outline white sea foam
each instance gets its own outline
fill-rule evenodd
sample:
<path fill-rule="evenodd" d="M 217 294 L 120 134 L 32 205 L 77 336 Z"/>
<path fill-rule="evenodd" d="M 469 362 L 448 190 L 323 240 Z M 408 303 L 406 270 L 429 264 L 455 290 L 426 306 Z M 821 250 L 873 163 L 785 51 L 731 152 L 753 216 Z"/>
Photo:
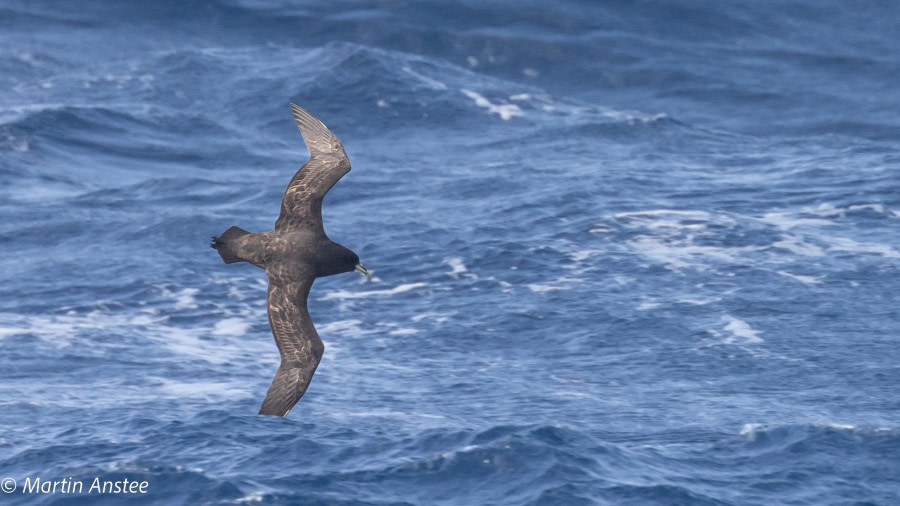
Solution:
<path fill-rule="evenodd" d="M 850 238 L 842 237 L 833 237 L 829 239 L 829 251 L 839 251 L 857 253 L 876 254 L 888 258 L 896 259 L 900 258 L 900 253 L 894 248 L 888 245 L 883 244 L 858 242 Z"/>
<path fill-rule="evenodd" d="M 520 107 L 515 104 L 495 104 L 491 102 L 484 96 L 476 92 L 461 88 L 461 92 L 474 101 L 475 105 L 485 109 L 492 114 L 496 114 L 506 121 L 514 117 L 523 116 L 524 114 Z"/>
<path fill-rule="evenodd" d="M 157 391 L 169 397 L 182 398 L 188 397 L 197 398 L 202 398 L 212 401 L 226 399 L 232 399 L 243 396 L 250 397 L 254 394 L 255 386 L 239 381 L 177 381 L 169 378 L 151 377 L 149 381 L 159 384 Z"/>
<path fill-rule="evenodd" d="M 569 253 L 570 260 L 575 264 L 578 264 L 588 259 L 593 256 L 605 253 L 607 251 L 603 249 L 580 249 Z M 568 266 L 563 267 L 571 267 L 572 263 Z"/>
<path fill-rule="evenodd" d="M 589 231 L 589 233 L 594 234 L 604 234 L 613 231 L 613 228 L 609 226 L 601 224 L 597 224 L 592 227 Z"/>
<path fill-rule="evenodd" d="M 223 501 L 226 503 L 242 504 L 251 503 L 262 503 L 266 495 L 264 492 L 259 491 L 250 493 L 240 498 L 235 499 L 231 501 Z"/>
<path fill-rule="evenodd" d="M 0 327 L 0 339 L 11 336 L 27 333 L 27 330 L 25 329 L 13 327 Z"/>
<path fill-rule="evenodd" d="M 623 220 L 656 220 L 660 217 L 680 217 L 684 219 L 700 220 L 705 221 L 710 221 L 711 217 L 710 213 L 705 211 L 691 210 L 659 209 L 648 210 L 627 212 L 618 213 L 613 216 L 617 219 Z"/>
<path fill-rule="evenodd" d="M 732 344 L 737 342 L 748 343 L 761 343 L 765 341 L 759 336 L 760 332 L 754 329 L 746 322 L 727 314 L 722 318 L 726 323 L 723 330 L 731 334 L 724 339 L 725 344 Z"/>
<path fill-rule="evenodd" d="M 225 318 L 225 324 L 211 328 L 202 326 L 184 327 L 172 324 L 168 316 L 154 315 L 152 311 L 144 311 L 138 315 L 96 310 L 91 312 L 60 315 L 0 315 L 0 336 L 31 334 L 57 348 L 65 348 L 77 343 L 81 347 L 104 346 L 96 341 L 97 334 L 110 334 L 142 339 L 148 341 L 144 344 L 167 350 L 181 360 L 201 360 L 218 364 L 245 358 L 263 349 L 260 340 L 235 340 L 236 331 L 249 329 L 250 321 L 241 320 L 233 316 Z"/>
<path fill-rule="evenodd" d="M 825 255 L 825 251 L 820 247 L 815 244 L 805 241 L 801 237 L 793 236 L 784 236 L 782 239 L 772 244 L 773 247 L 787 250 L 796 255 L 814 257 L 820 257 Z"/>
<path fill-rule="evenodd" d="M 614 214 L 614 218 L 627 228 L 641 230 L 649 233 L 635 236 L 623 244 L 628 248 L 642 256 L 662 265 L 671 270 L 678 271 L 690 268 L 701 270 L 709 269 L 714 262 L 725 263 L 737 263 L 742 256 L 765 248 L 755 246 L 729 247 L 695 243 L 695 239 L 716 234 L 718 228 L 731 228 L 738 223 L 733 217 L 723 214 L 713 214 L 705 211 L 691 210 L 652 209 Z"/>
<path fill-rule="evenodd" d="M 743 247 L 721 247 L 692 244 L 693 236 L 682 238 L 652 236 L 645 235 L 636 237 L 625 244 L 642 256 L 662 264 L 667 268 L 674 271 L 690 268 L 701 270 L 709 268 L 710 261 L 717 261 L 727 263 L 736 263 L 739 256 L 761 249 L 753 246 Z"/>
<path fill-rule="evenodd" d="M 791 278 L 796 280 L 802 283 L 810 285 L 815 285 L 821 283 L 824 276 L 812 276 L 792 274 L 784 271 L 776 271 L 777 274 Z"/>
<path fill-rule="evenodd" d="M 399 328 L 388 331 L 388 334 L 395 336 L 404 336 L 417 334 L 419 332 L 417 329 L 409 328 Z"/>
<path fill-rule="evenodd" d="M 630 125 L 651 123 L 667 119 L 668 115 L 664 113 L 651 114 L 630 110 L 616 110 L 606 109 L 601 112 L 602 116 L 620 123 L 626 123 Z"/>
<path fill-rule="evenodd" d="M 163 329 L 155 329 L 150 334 L 149 338 L 157 344 L 165 348 L 181 360 L 200 360 L 214 364 L 222 364 L 244 360 L 263 350 L 270 351 L 269 346 L 263 347 L 263 339 L 248 339 L 244 340 L 234 339 L 232 335 L 210 337 L 210 329 L 200 328 L 185 328 L 170 326 Z"/>
<path fill-rule="evenodd" d="M 461 277 L 477 278 L 477 276 L 469 272 L 462 258 L 456 257 L 445 259 L 444 263 L 450 267 L 451 271 L 446 274 L 454 279 L 458 279 Z"/>
<path fill-rule="evenodd" d="M 407 292 L 428 286 L 428 283 L 422 282 L 402 284 L 393 288 L 380 290 L 358 291 L 339 290 L 328 293 L 316 300 L 340 300 L 357 299 L 369 297 L 390 296 Z"/>
<path fill-rule="evenodd" d="M 97 311 L 92 311 L 87 313 L 71 313 L 63 315 L 14 315 L 8 314 L 0 315 L 0 336 L 22 335 L 30 334 L 58 348 L 63 348 L 71 345 L 73 341 L 77 340 L 80 334 L 116 329 L 135 325 L 130 316 L 121 314 L 108 314 Z M 161 321 L 151 319 L 150 322 Z"/>
<path fill-rule="evenodd" d="M 214 335 L 220 336 L 227 335 L 236 336 L 245 335 L 248 331 L 250 327 L 250 322 L 242 318 L 233 317 L 231 318 L 226 318 L 216 322 L 211 332 Z"/>
<path fill-rule="evenodd" d="M 799 227 L 818 227 L 835 225 L 833 221 L 819 218 L 808 218 L 800 217 L 794 212 L 771 212 L 763 215 L 759 220 L 768 224 L 773 225 L 783 230 L 787 230 Z"/>
<path fill-rule="evenodd" d="M 414 77 L 426 85 L 430 88 L 438 91 L 447 89 L 447 85 L 440 81 L 426 76 L 420 73 L 413 70 L 409 66 L 405 66 L 401 68 L 404 72 Z"/>
<path fill-rule="evenodd" d="M 845 217 L 848 213 L 852 213 L 862 211 L 871 211 L 880 214 L 885 214 L 886 210 L 885 206 L 881 203 L 863 204 L 850 205 L 845 207 L 839 207 L 829 203 L 822 203 L 816 209 L 809 211 L 819 216 L 828 217 L 836 216 L 839 217 Z"/>
<path fill-rule="evenodd" d="M 444 415 L 425 413 L 420 411 L 412 412 L 391 410 L 389 409 L 376 409 L 372 410 L 356 411 L 331 412 L 327 415 L 331 418 L 343 419 L 352 418 L 388 418 L 403 422 L 411 422 L 422 423 L 421 419 L 432 421 L 447 420 Z"/>
<path fill-rule="evenodd" d="M 844 218 L 849 214 L 867 211 L 886 215 L 888 211 L 883 203 L 858 204 L 841 207 L 828 203 L 823 203 L 814 208 L 804 208 L 799 211 L 775 211 L 764 214 L 759 221 L 773 225 L 783 230 L 787 230 L 801 227 L 814 228 L 834 226 L 839 223 L 825 218 Z"/>
<path fill-rule="evenodd" d="M 779 427 L 763 423 L 747 423 L 742 426 L 739 435 L 750 439 L 754 439 L 758 433 L 772 430 Z M 858 426 L 854 424 L 840 423 L 824 421 L 826 422 L 817 422 L 810 424 L 812 427 L 830 429 L 841 431 L 855 431 L 860 430 Z M 872 429 L 875 432 L 890 430 L 883 428 Z M 780 425 L 786 427 L 789 425 Z"/>
<path fill-rule="evenodd" d="M 427 312 L 414 315 L 409 319 L 413 322 L 420 322 L 424 320 L 431 320 L 436 323 L 441 324 L 449 320 L 452 315 L 443 313 L 431 312 Z"/>
<path fill-rule="evenodd" d="M 329 335 L 339 335 L 347 337 L 358 338 L 373 334 L 374 330 L 367 330 L 362 328 L 363 322 L 357 319 L 349 319 L 345 320 L 339 320 L 320 324 L 316 324 L 318 333 L 322 336 Z"/>
<path fill-rule="evenodd" d="M 193 309 L 198 307 L 198 305 L 195 297 L 198 292 L 199 294 L 199 289 L 195 288 L 184 288 L 177 292 L 174 292 L 165 287 L 161 288 L 161 296 L 168 297 L 175 299 L 175 309 L 179 310 L 186 309 Z"/>
<path fill-rule="evenodd" d="M 637 310 L 644 311 L 655 309 L 663 305 L 658 302 L 644 301 L 637 306 Z"/>
<path fill-rule="evenodd" d="M 885 213 L 885 206 L 879 202 L 875 204 L 867 204 L 855 205 L 851 205 L 846 209 L 850 212 L 865 210 L 870 210 L 876 213 L 883 214 Z"/>
<path fill-rule="evenodd" d="M 739 435 L 746 437 L 751 438 L 755 437 L 756 432 L 761 429 L 766 428 L 766 424 L 756 423 L 748 423 L 743 425 L 740 431 Z"/>
<path fill-rule="evenodd" d="M 620 213 L 613 215 L 623 226 L 647 233 L 634 236 L 623 244 L 636 253 L 673 271 L 688 269 L 707 270 L 717 264 L 746 264 L 747 259 L 755 256 L 757 264 L 784 264 L 796 261 L 779 250 L 783 250 L 802 257 L 823 257 L 838 252 L 878 255 L 890 259 L 900 259 L 900 250 L 889 244 L 863 242 L 847 237 L 836 236 L 822 229 L 834 227 L 837 223 L 825 218 L 855 211 L 875 212 L 884 214 L 888 212 L 882 204 L 861 204 L 842 208 L 826 205 L 797 212 L 769 212 L 759 218 L 711 213 L 706 211 L 688 210 L 656 209 Z M 785 233 L 769 245 L 717 246 L 715 241 L 723 229 L 733 229 L 739 225 L 741 219 L 765 223 Z M 792 275 L 787 268 L 773 271 L 807 284 L 821 283 L 821 276 Z M 771 250 L 769 255 L 758 255 Z M 608 227 L 602 225 L 601 230 L 606 231 Z M 723 273 L 732 276 L 733 272 Z"/>
<path fill-rule="evenodd" d="M 528 284 L 527 288 L 533 292 L 538 293 L 544 293 L 548 292 L 570 290 L 573 284 L 583 281 L 579 278 L 561 277 L 556 280 L 546 283 L 536 283 Z"/>

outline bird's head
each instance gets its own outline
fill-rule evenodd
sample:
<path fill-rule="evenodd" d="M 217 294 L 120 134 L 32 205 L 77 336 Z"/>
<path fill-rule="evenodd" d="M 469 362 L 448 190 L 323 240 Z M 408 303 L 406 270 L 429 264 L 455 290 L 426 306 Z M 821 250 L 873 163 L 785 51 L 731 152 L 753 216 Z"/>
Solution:
<path fill-rule="evenodd" d="M 351 251 L 352 257 L 347 260 L 349 260 L 345 265 L 352 266 L 348 270 L 354 270 L 359 272 L 365 275 L 369 279 L 371 279 L 371 274 L 360 262 L 359 256 Z"/>
<path fill-rule="evenodd" d="M 332 242 L 334 248 L 330 255 L 328 255 L 328 260 L 321 270 L 323 271 L 319 276 L 327 276 L 346 272 L 357 271 L 371 278 L 371 274 L 361 263 L 357 254 L 345 247 Z"/>

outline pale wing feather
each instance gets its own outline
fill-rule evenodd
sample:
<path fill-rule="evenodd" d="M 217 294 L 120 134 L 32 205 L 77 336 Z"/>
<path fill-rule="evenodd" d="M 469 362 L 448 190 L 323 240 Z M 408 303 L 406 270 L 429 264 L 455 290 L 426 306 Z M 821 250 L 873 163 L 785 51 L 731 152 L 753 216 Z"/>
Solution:
<path fill-rule="evenodd" d="M 268 309 L 269 322 L 281 357 L 281 363 L 263 402 L 259 413 L 265 415 L 286 416 L 291 409 L 305 393 L 324 352 L 324 346 L 313 325 L 307 309 L 307 298 L 314 278 L 311 274 L 301 271 L 284 275 L 277 272 L 269 272 Z"/>
<path fill-rule="evenodd" d="M 324 196 L 342 176 L 350 171 L 350 163 L 340 140 L 320 121 L 311 114 L 295 104 L 290 104 L 293 114 L 310 154 L 310 160 L 299 169 L 288 184 L 283 197 L 280 215 L 275 225 L 276 230 L 291 228 L 306 228 L 324 233 L 322 222 L 321 207 Z"/>

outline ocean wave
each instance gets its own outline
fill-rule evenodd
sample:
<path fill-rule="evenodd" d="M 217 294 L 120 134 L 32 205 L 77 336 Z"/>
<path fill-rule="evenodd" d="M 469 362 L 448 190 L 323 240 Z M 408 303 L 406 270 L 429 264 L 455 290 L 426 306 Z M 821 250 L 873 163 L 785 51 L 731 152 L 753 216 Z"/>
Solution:
<path fill-rule="evenodd" d="M 898 504 L 896 392 L 898 216 L 896 122 L 896 10 L 837 2 L 703 5 L 683 0 L 604 4 L 580 0 L 552 3 L 395 3 L 222 0 L 186 3 L 166 0 L 95 5 L 12 1 L 0 9 L 0 261 L 0 466 L 5 476 L 140 478 L 151 482 L 146 502 L 202 504 Z M 354 168 L 327 195 L 323 208 L 328 236 L 354 250 L 378 276 L 341 275 L 318 279 L 309 297 L 309 310 L 326 350 L 309 390 L 287 419 L 255 415 L 280 359 L 266 319 L 266 274 L 247 264 L 224 266 L 208 240 L 233 224 L 256 232 L 272 228 L 286 183 L 309 156 L 287 106 L 290 101 L 309 109 L 342 139 Z M 13 496 L 23 502 L 84 503 L 115 497 Z"/>

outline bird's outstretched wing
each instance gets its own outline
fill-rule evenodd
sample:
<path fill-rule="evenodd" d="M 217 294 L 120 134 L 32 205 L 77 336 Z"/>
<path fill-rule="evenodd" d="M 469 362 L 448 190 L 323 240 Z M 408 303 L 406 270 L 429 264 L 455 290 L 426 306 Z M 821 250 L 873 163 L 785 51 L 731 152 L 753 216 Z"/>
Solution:
<path fill-rule="evenodd" d="M 310 160 L 299 169 L 288 184 L 283 197 L 280 215 L 275 224 L 275 230 L 292 229 L 311 229 L 324 233 L 321 210 L 322 201 L 325 195 L 341 177 L 350 170 L 350 163 L 340 140 L 320 121 L 311 114 L 295 104 L 291 104 L 292 111 L 310 154 Z"/>
<path fill-rule="evenodd" d="M 279 269 L 270 269 L 266 271 L 269 279 L 268 298 L 268 315 L 271 328 L 281 356 L 281 363 L 259 411 L 261 415 L 285 416 L 304 394 L 323 354 L 324 346 L 313 325 L 307 309 L 307 298 L 314 279 L 313 274 L 301 270 L 281 273 Z"/>

